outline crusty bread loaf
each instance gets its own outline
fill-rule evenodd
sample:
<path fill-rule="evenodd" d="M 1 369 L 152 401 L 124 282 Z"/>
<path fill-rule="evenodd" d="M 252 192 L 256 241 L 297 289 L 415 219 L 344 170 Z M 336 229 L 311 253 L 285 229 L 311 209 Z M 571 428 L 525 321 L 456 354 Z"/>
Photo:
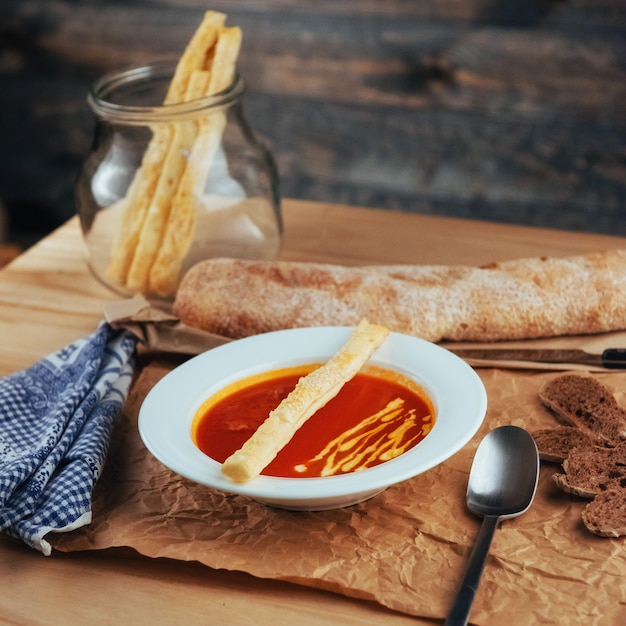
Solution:
<path fill-rule="evenodd" d="M 626 440 L 626 411 L 619 404 L 610 389 L 605 385 L 593 377 L 574 374 L 567 374 L 556 377 L 541 388 L 538 395 L 544 404 L 554 411 L 557 420 L 566 425 L 589 431 L 607 443 L 616 443 L 622 440 Z"/>
<path fill-rule="evenodd" d="M 536 443 L 541 460 L 543 461 L 562 464 L 567 457 L 570 451 L 574 448 L 582 448 L 594 446 L 602 447 L 602 441 L 590 432 L 571 426 L 560 426 L 556 428 L 539 430 L 532 433 L 534 439 Z"/>
<path fill-rule="evenodd" d="M 585 525 L 592 533 L 605 537 L 618 537 L 626 535 L 626 489 L 612 489 L 597 495 L 592 502 L 587 504 L 582 513 L 582 518 Z"/>
<path fill-rule="evenodd" d="M 556 474 L 552 477 L 556 483 L 563 491 L 583 497 L 591 498 L 610 489 L 626 488 L 626 441 L 613 448 L 604 448 L 592 446 L 572 449 L 563 463 L 564 474 Z"/>
<path fill-rule="evenodd" d="M 396 331 L 435 341 L 444 339 L 486 341 L 602 332 L 626 328 L 626 250 L 613 250 L 564 259 L 550 258 L 531 258 L 493 264 L 487 267 L 410 265 L 347 267 L 327 264 L 216 259 L 200 262 L 185 275 L 176 297 L 173 311 L 186 324 L 234 338 L 284 328 L 327 325 L 355 325 L 363 317 Z"/>

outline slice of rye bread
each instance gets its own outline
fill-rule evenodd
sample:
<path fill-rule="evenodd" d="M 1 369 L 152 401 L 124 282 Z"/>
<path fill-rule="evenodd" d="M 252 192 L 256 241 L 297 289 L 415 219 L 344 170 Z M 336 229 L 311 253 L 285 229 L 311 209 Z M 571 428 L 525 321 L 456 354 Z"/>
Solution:
<path fill-rule="evenodd" d="M 588 530 L 597 535 L 604 537 L 618 537 L 626 535 L 626 489 L 611 489 L 597 495 L 591 502 L 586 505 L 582 512 L 582 520 Z"/>
<path fill-rule="evenodd" d="M 532 433 L 538 449 L 540 457 L 542 461 L 562 464 L 567 457 L 570 451 L 574 448 L 583 448 L 595 446 L 603 447 L 604 441 L 588 431 L 583 429 L 571 426 L 559 426 L 555 428 L 539 430 Z"/>
<path fill-rule="evenodd" d="M 584 430 L 589 431 L 609 444 L 614 445 L 621 441 L 626 439 L 626 410 L 621 407 L 610 389 L 594 378 L 575 374 L 565 374 L 550 381 L 540 389 L 539 394 L 541 401 L 553 411 L 558 421 L 567 426 L 577 427 Z"/>
<path fill-rule="evenodd" d="M 626 489 L 626 442 L 622 442 L 614 448 L 603 448 L 595 446 L 572 449 L 563 463 L 564 474 L 553 474 L 553 481 L 564 491 L 583 497 L 592 498 L 608 490 L 621 489 Z"/>

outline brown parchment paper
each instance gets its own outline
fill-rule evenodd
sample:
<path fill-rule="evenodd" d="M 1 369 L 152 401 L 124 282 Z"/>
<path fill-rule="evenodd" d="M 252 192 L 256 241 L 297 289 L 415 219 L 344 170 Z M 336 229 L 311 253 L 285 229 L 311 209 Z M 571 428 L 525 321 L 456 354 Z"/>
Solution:
<path fill-rule="evenodd" d="M 448 613 L 481 521 L 466 510 L 464 498 L 470 466 L 479 440 L 493 427 L 512 423 L 531 430 L 557 425 L 555 420 L 538 401 L 537 389 L 557 373 L 484 368 L 478 371 L 487 389 L 489 406 L 485 422 L 473 440 L 455 456 L 427 473 L 394 486 L 366 502 L 344 509 L 320 512 L 292 512 L 270 508 L 242 496 L 227 494 L 189 482 L 162 466 L 144 449 L 137 431 L 137 412 L 146 393 L 175 363 L 152 360 L 142 370 L 115 431 L 107 465 L 94 494 L 92 525 L 69 534 L 49 537 L 53 546 L 62 552 L 128 546 L 145 556 L 197 561 L 215 569 L 240 570 L 258 577 L 283 580 L 375 601 L 398 611 L 426 618 L 444 618 Z M 503 522 L 497 531 L 472 612 L 472 624 L 609 624 L 626 623 L 626 548 L 624 540 L 599 538 L 585 530 L 580 517 L 585 501 L 560 492 L 549 478 L 558 467 L 543 464 L 534 506 L 521 517 Z M 593 375 L 615 390 L 619 402 L 626 404 L 626 374 L 600 373 Z"/>

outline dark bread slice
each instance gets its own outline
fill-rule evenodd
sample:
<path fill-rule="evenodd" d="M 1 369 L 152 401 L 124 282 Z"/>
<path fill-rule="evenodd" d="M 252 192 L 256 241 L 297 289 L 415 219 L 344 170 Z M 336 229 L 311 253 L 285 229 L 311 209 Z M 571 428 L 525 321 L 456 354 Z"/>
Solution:
<path fill-rule="evenodd" d="M 591 498 L 606 491 L 614 489 L 626 489 L 626 441 L 613 448 L 603 448 L 595 446 L 572 449 L 563 463 L 564 474 L 553 474 L 553 480 L 562 490 L 583 497 Z"/>
<path fill-rule="evenodd" d="M 553 480 L 563 491 L 591 499 L 582 512 L 583 523 L 590 532 L 603 537 L 619 537 L 626 534 L 626 412 L 619 404 L 609 388 L 592 377 L 573 374 L 564 374 L 547 383 L 540 391 L 540 398 L 545 405 L 552 409 L 558 421 L 567 425 L 533 432 L 541 457 L 544 461 L 562 462 L 564 473 L 553 474 Z"/>
<path fill-rule="evenodd" d="M 587 504 L 582 513 L 582 520 L 588 530 L 597 535 L 604 537 L 618 537 L 626 535 L 626 489 L 612 489 L 596 495 L 592 502 Z"/>
<path fill-rule="evenodd" d="M 538 448 L 539 454 L 542 461 L 562 464 L 567 457 L 570 451 L 574 448 L 582 448 L 596 446 L 602 447 L 603 441 L 588 431 L 572 426 L 560 426 L 556 428 L 539 430 L 532 433 L 534 439 Z"/>
<path fill-rule="evenodd" d="M 618 403 L 610 389 L 594 378 L 575 374 L 566 374 L 553 379 L 541 388 L 539 395 L 542 402 L 554 411 L 558 421 L 567 426 L 572 426 L 588 431 L 601 438 L 607 443 L 614 444 L 626 439 L 626 411 Z"/>

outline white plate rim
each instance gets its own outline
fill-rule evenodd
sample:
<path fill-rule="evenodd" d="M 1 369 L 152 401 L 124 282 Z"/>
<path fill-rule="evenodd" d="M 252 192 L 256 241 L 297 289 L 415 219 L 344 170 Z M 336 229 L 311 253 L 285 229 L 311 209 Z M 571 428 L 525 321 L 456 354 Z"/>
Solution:
<path fill-rule="evenodd" d="M 483 422 L 487 408 L 486 390 L 478 374 L 460 358 L 442 347 L 416 337 L 393 332 L 369 360 L 371 364 L 398 370 L 413 377 L 426 391 L 435 405 L 436 413 L 435 426 L 424 440 L 400 457 L 363 471 L 331 477 L 294 479 L 261 476 L 245 484 L 234 483 L 221 473 L 220 464 L 201 452 L 191 440 L 191 424 L 195 412 L 208 397 L 227 384 L 255 373 L 303 363 L 325 362 L 344 344 L 353 327 L 327 326 L 288 329 L 259 334 L 224 344 L 193 357 L 164 376 L 147 394 L 140 408 L 138 419 L 139 434 L 148 451 L 169 469 L 195 482 L 227 492 L 250 496 L 255 499 L 297 503 L 312 499 L 338 498 L 350 493 L 378 491 L 431 469 L 456 453 L 468 443 Z"/>

